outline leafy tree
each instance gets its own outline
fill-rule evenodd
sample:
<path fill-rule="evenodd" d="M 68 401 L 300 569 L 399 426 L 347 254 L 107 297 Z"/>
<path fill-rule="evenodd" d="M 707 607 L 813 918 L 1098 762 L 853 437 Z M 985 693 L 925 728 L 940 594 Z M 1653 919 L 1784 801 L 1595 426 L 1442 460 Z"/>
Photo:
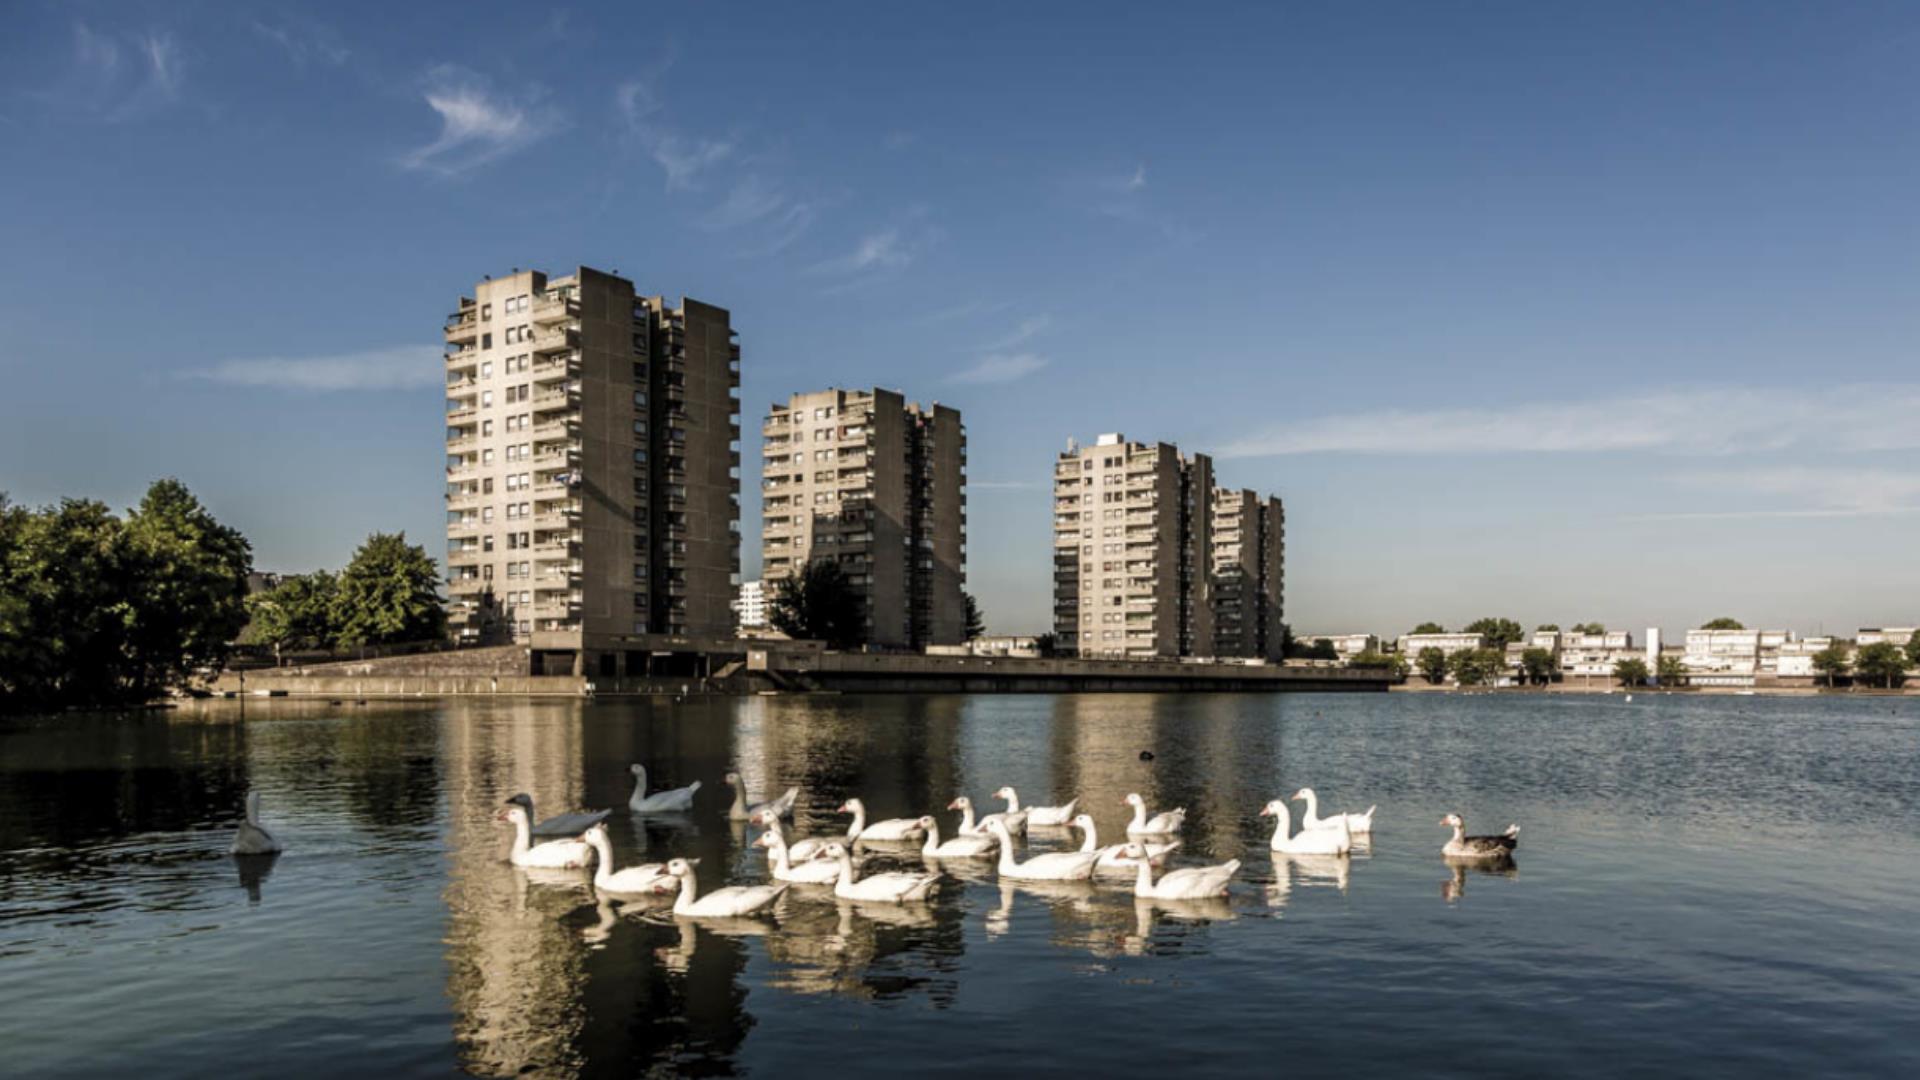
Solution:
<path fill-rule="evenodd" d="M 1465 632 L 1479 634 L 1487 639 L 1487 647 L 1497 650 L 1503 650 L 1507 645 L 1524 640 L 1525 633 L 1520 624 L 1510 619 L 1490 617 L 1485 617 L 1472 622 L 1465 628 Z"/>
<path fill-rule="evenodd" d="M 219 524 L 177 480 L 154 483 L 139 506 L 123 520 L 98 501 L 69 499 L 55 507 L 29 512 L 0 498 L 0 709 L 11 710 L 121 704 L 147 700 L 185 681 L 198 668 L 219 665 L 244 619 L 244 598 L 251 551 L 239 533 Z"/>
<path fill-rule="evenodd" d="M 1520 659 L 1522 671 L 1528 682 L 1535 685 L 1545 685 L 1551 682 L 1556 667 L 1552 651 L 1545 648 L 1531 647 L 1522 651 Z"/>
<path fill-rule="evenodd" d="M 1703 623 L 1700 629 L 1711 630 L 1726 630 L 1737 631 L 1745 629 L 1742 623 L 1730 617 L 1718 617 Z"/>
<path fill-rule="evenodd" d="M 219 668 L 246 621 L 247 575 L 251 567 L 251 547 L 241 533 L 217 522 L 179 480 L 163 479 L 150 486 L 139 507 L 128 516 L 125 527 L 126 570 L 135 593 L 125 625 L 132 698 L 142 701 L 204 667 Z"/>
<path fill-rule="evenodd" d="M 1289 654 L 1289 658 L 1314 660 L 1337 661 L 1340 655 L 1331 640 L 1323 637 L 1307 643 L 1301 643 L 1296 638 L 1293 651 Z"/>
<path fill-rule="evenodd" d="M 1811 658 L 1812 667 L 1826 677 L 1828 688 L 1834 687 L 1837 676 L 1845 674 L 1851 659 L 1848 648 L 1836 643 L 1817 653 Z"/>
<path fill-rule="evenodd" d="M 1615 666 L 1614 675 L 1624 687 L 1635 687 L 1644 684 L 1649 676 L 1649 670 L 1645 660 L 1635 657 L 1630 657 L 1618 661 Z"/>
<path fill-rule="evenodd" d="M 1656 666 L 1659 683 L 1663 686 L 1679 685 L 1685 680 L 1687 673 L 1686 665 L 1679 656 L 1669 655 L 1662 655 L 1657 659 Z"/>
<path fill-rule="evenodd" d="M 1853 659 L 1853 665 L 1857 678 L 1872 684 L 1877 683 L 1888 689 L 1896 688 L 1903 683 L 1907 664 L 1907 656 L 1901 648 L 1888 642 L 1877 642 L 1859 648 Z"/>
<path fill-rule="evenodd" d="M 1413 629 L 1410 633 L 1415 635 L 1424 634 L 1437 634 L 1446 632 L 1443 626 L 1434 622 L 1422 622 Z"/>
<path fill-rule="evenodd" d="M 985 626 L 984 617 L 972 593 L 963 593 L 965 637 L 968 641 L 983 636 L 985 632 Z"/>
<path fill-rule="evenodd" d="M 1597 622 L 1575 623 L 1569 632 L 1581 634 L 1598 635 L 1604 634 L 1608 631 L 1604 624 Z"/>
<path fill-rule="evenodd" d="M 769 608 L 769 620 L 774 627 L 792 638 L 824 641 L 834 648 L 856 647 L 866 640 L 864 609 L 860 595 L 851 585 L 837 563 L 829 560 L 807 562 L 797 573 L 780 580 Z"/>
<path fill-rule="evenodd" d="M 338 578 L 329 572 L 322 570 L 310 574 L 289 576 L 273 588 L 247 597 L 247 609 L 251 618 L 246 635 L 248 642 L 272 646 L 277 660 L 285 649 L 327 648 L 335 644 L 339 635 L 337 620 L 340 613 Z"/>
<path fill-rule="evenodd" d="M 421 546 L 408 544 L 403 533 L 374 533 L 363 543 L 338 579 L 335 621 L 338 643 L 349 645 L 372 645 L 429 640 L 445 636 L 446 619 L 435 563 Z"/>
<path fill-rule="evenodd" d="M 1905 646 L 1905 651 L 1910 667 L 1920 667 L 1920 631 L 1916 631 L 1909 639 Z"/>
<path fill-rule="evenodd" d="M 1475 686 L 1487 684 L 1493 680 L 1504 663 L 1504 652 L 1488 648 L 1473 648 L 1458 651 L 1449 657 L 1449 663 L 1456 680 L 1461 686 Z"/>
<path fill-rule="evenodd" d="M 1395 654 L 1387 654 L 1370 648 L 1348 659 L 1347 666 L 1358 669 L 1373 670 L 1388 670 L 1404 675 L 1405 659 Z"/>
<path fill-rule="evenodd" d="M 1536 626 L 1536 632 L 1557 632 L 1561 629 L 1557 624 L 1549 623 L 1544 623 Z"/>
<path fill-rule="evenodd" d="M 1059 649 L 1059 638 L 1054 632 L 1045 632 L 1034 637 L 1034 647 L 1039 656 L 1049 658 L 1058 655 Z"/>
<path fill-rule="evenodd" d="M 1436 646 L 1428 646 L 1420 650 L 1416 656 L 1415 665 L 1429 684 L 1437 684 L 1443 681 L 1449 669 L 1449 659 L 1446 653 Z"/>

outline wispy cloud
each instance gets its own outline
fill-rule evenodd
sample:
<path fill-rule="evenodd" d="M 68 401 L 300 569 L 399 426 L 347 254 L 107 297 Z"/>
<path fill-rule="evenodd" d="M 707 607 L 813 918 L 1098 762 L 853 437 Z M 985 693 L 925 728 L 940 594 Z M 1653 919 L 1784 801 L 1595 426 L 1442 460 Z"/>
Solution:
<path fill-rule="evenodd" d="M 256 34 L 280 47 L 296 67 L 304 67 L 312 62 L 336 67 L 348 61 L 350 52 L 331 28 L 314 20 L 288 15 L 284 15 L 271 22 L 255 19 L 248 24 Z"/>
<path fill-rule="evenodd" d="M 914 256 L 899 228 L 889 228 L 865 235 L 851 252 L 815 265 L 816 272 L 830 274 L 856 274 L 875 269 L 898 269 L 906 267 L 913 261 Z"/>
<path fill-rule="evenodd" d="M 1136 167 L 1135 172 L 1122 184 L 1125 191 L 1138 191 L 1147 187 L 1146 165 L 1142 163 Z"/>
<path fill-rule="evenodd" d="M 172 32 L 156 31 L 124 36 L 95 30 L 86 23 L 75 22 L 72 64 L 62 86 L 41 95 L 42 99 L 62 108 L 79 110 L 112 123 L 142 116 L 178 101 L 184 84 L 185 63 L 182 50 Z"/>
<path fill-rule="evenodd" d="M 786 192 L 757 175 L 749 175 L 734 184 L 725 200 L 697 220 L 699 225 L 711 231 L 751 230 L 762 236 L 762 242 L 756 245 L 754 253 L 762 256 L 774 254 L 788 247 L 810 228 L 817 214 L 812 203 L 791 197 Z"/>
<path fill-rule="evenodd" d="M 1028 341 L 1047 330 L 1052 324 L 1051 316 L 1043 313 L 1023 319 L 1015 328 L 1005 335 L 981 346 L 981 351 L 998 352 L 1011 349 Z"/>
<path fill-rule="evenodd" d="M 1663 517 L 1823 517 L 1901 514 L 1920 511 L 1920 472 L 1833 466 L 1785 466 L 1777 467 L 1687 471 L 1671 476 L 1669 482 L 1703 496 L 1759 498 L 1770 505 L 1755 509 L 1697 512 Z"/>
<path fill-rule="evenodd" d="M 1124 175 L 1110 174 L 1089 179 L 1083 178 L 1070 186 L 1091 213 L 1159 234 L 1166 239 L 1180 243 L 1188 243 L 1198 238 L 1198 233 L 1174 220 L 1155 206 L 1150 194 L 1147 167 L 1143 162 Z"/>
<path fill-rule="evenodd" d="M 401 163 L 406 168 L 452 176 L 461 175 L 523 148 L 558 131 L 565 121 L 559 110 L 539 103 L 544 94 L 533 88 L 516 100 L 497 95 L 478 74 L 453 65 L 441 65 L 428 73 L 423 94 L 425 102 L 441 119 L 441 132 L 435 140 L 402 156 Z"/>
<path fill-rule="evenodd" d="M 1294 422 L 1229 443 L 1219 457 L 1251 457 L 1333 452 L 1393 454 L 1484 454 L 1642 451 L 1717 454 L 1809 447 L 1843 452 L 1920 448 L 1920 426 L 1912 419 L 1920 409 L 1920 387 L 1912 384 L 1855 384 L 1814 391 L 1754 388 L 1686 389 L 1574 402 L 1534 402 L 1507 407 L 1369 411 Z"/>
<path fill-rule="evenodd" d="M 1033 374 L 1045 368 L 1049 362 L 1046 358 L 1030 352 L 1009 354 L 994 354 L 983 357 L 972 366 L 957 373 L 950 377 L 949 382 L 973 384 L 993 384 L 1013 382 Z"/>
<path fill-rule="evenodd" d="M 327 356 L 293 358 L 277 357 L 232 360 L 182 373 L 183 378 L 247 387 L 316 392 L 330 392 L 413 388 L 437 385 L 446 378 L 441 348 L 433 345 L 410 345 Z"/>
<path fill-rule="evenodd" d="M 663 170 L 668 191 L 696 188 L 702 174 L 733 156 L 736 148 L 733 140 L 682 134 L 663 121 L 663 108 L 645 79 L 623 83 L 616 90 L 615 99 L 630 135 Z"/>

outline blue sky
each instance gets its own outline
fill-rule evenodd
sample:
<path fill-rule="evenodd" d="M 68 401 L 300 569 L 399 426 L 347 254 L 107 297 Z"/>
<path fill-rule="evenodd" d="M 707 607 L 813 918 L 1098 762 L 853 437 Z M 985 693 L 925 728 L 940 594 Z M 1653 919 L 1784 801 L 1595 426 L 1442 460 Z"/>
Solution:
<path fill-rule="evenodd" d="M 0 488 L 29 504 L 77 493 L 129 504 L 152 477 L 176 474 L 253 539 L 261 566 L 291 570 L 339 564 L 367 531 L 402 528 L 441 551 L 439 325 L 474 279 L 516 267 L 617 269 L 646 289 L 730 307 L 743 342 L 744 430 L 790 391 L 881 384 L 962 408 L 970 433 L 970 577 L 996 631 L 1038 630 L 1049 611 L 1049 465 L 1067 438 L 1116 431 L 1214 453 L 1222 482 L 1280 492 L 1289 507 L 1289 618 L 1298 629 L 1400 631 L 1422 618 L 1454 624 L 1482 614 L 1675 630 L 1720 613 L 1811 632 L 1920 619 L 1920 378 L 1913 363 L 1920 264 L 1920 10 L 1904 4 L 1257 4 L 1184 10 L 1106 4 L 828 5 L 13 4 L 0 55 L 0 368 Z M 757 568 L 757 448 L 747 443 L 745 562 Z"/>

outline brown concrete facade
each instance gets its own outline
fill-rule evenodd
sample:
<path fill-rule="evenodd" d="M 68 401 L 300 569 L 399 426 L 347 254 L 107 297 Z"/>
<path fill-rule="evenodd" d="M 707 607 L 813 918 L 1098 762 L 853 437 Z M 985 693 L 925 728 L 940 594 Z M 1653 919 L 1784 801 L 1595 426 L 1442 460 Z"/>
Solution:
<path fill-rule="evenodd" d="M 1251 490 L 1216 489 L 1213 496 L 1213 519 L 1211 570 L 1214 601 L 1214 656 L 1283 659 L 1284 583 L 1284 509 L 1278 497 L 1263 498 Z"/>
<path fill-rule="evenodd" d="M 534 643 L 584 670 L 590 654 L 637 634 L 731 634 L 731 602 L 738 563 L 738 355 L 726 311 L 693 301 L 671 309 L 659 298 L 641 298 L 625 278 L 582 267 L 568 278 L 523 271 L 481 281 L 447 321 L 447 486 L 449 587 L 455 630 L 469 640 Z"/>
<path fill-rule="evenodd" d="M 812 561 L 835 561 L 864 598 L 868 644 L 909 650 L 964 641 L 965 435 L 960 412 L 945 406 L 908 403 L 899 392 L 876 388 L 857 391 L 834 389 L 793 395 L 786 403 L 772 405 L 763 426 L 763 575 L 770 597 L 781 581 Z"/>

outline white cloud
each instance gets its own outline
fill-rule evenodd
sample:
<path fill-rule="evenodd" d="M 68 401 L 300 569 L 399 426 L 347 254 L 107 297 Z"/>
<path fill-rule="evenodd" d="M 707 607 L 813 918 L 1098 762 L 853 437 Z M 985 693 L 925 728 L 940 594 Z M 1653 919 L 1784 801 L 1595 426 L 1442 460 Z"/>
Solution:
<path fill-rule="evenodd" d="M 506 100 L 494 94 L 478 75 L 452 65 L 442 65 L 429 73 L 423 99 L 441 117 L 442 129 L 437 139 L 402 156 L 401 163 L 406 167 L 455 177 L 522 148 L 557 131 L 564 120 L 557 110 L 537 105 L 538 91 L 530 91 L 523 101 Z"/>
<path fill-rule="evenodd" d="M 975 384 L 995 384 L 1016 381 L 1035 373 L 1047 366 L 1049 360 L 1033 353 L 995 354 L 984 357 L 971 367 L 955 374 L 950 378 L 951 382 Z"/>
<path fill-rule="evenodd" d="M 154 31 L 126 38 L 96 31 L 84 23 L 76 22 L 73 61 L 66 81 L 58 89 L 40 96 L 62 107 L 77 108 L 113 123 L 144 115 L 179 99 L 184 79 L 184 57 L 176 39 L 170 32 Z"/>
<path fill-rule="evenodd" d="M 1912 419 L 1920 409 L 1920 386 L 1856 384 L 1815 391 L 1780 389 L 1687 389 L 1585 401 L 1525 403 L 1509 407 L 1374 411 L 1310 419 L 1285 425 L 1227 444 L 1218 457 L 1251 457 L 1333 452 L 1396 454 L 1492 454 L 1645 451 L 1717 454 L 1808 447 L 1841 452 L 1920 448 L 1920 426 Z"/>
<path fill-rule="evenodd" d="M 1125 182 L 1123 186 L 1127 191 L 1137 191 L 1143 189 L 1147 186 L 1146 167 L 1143 163 L 1138 165 L 1135 171 Z"/>
<path fill-rule="evenodd" d="M 294 358 L 275 357 L 224 361 L 211 367 L 185 372 L 182 377 L 237 386 L 318 392 L 416 388 L 439 385 L 446 379 L 442 348 L 432 345 L 408 345 L 329 356 Z"/>
<path fill-rule="evenodd" d="M 864 236 L 854 250 L 845 255 L 818 264 L 815 268 L 816 272 L 836 274 L 854 274 L 877 268 L 903 268 L 911 263 L 913 255 L 906 245 L 898 228 L 890 228 Z"/>
<path fill-rule="evenodd" d="M 658 120 L 662 107 L 646 81 L 633 81 L 616 88 L 616 102 L 627 123 L 630 134 L 665 173 L 667 191 L 697 188 L 701 174 L 733 156 L 736 148 L 732 140 L 684 135 Z"/>
<path fill-rule="evenodd" d="M 1000 338 L 981 346 L 981 351 L 996 352 L 1011 349 L 1031 339 L 1051 326 L 1052 320 L 1050 315 L 1041 314 L 1023 319 L 1012 331 Z"/>
<path fill-rule="evenodd" d="M 1780 467 L 1690 471 L 1672 476 L 1669 482 L 1704 494 L 1757 496 L 1776 504 L 1756 510 L 1706 512 L 1704 516 L 1845 516 L 1911 512 L 1920 508 L 1920 472 L 1836 466 L 1784 466 Z"/>
<path fill-rule="evenodd" d="M 349 50 L 341 44 L 337 34 L 320 22 L 292 16 L 287 16 L 272 24 L 255 19 L 250 24 L 254 32 L 278 45 L 296 67 L 303 67 L 313 60 L 331 66 L 343 65 L 350 56 Z"/>

